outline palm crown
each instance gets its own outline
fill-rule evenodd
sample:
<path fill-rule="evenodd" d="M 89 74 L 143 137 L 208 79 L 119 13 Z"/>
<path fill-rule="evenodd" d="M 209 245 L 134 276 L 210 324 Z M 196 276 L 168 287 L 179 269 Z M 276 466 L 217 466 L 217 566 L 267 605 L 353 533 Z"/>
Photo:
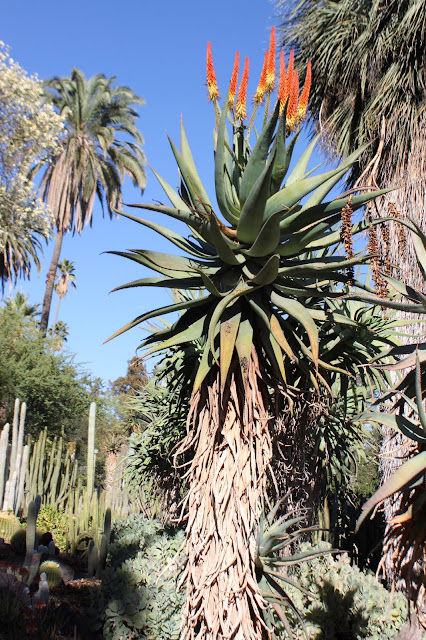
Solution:
<path fill-rule="evenodd" d="M 135 186 L 145 187 L 144 155 L 140 147 L 143 141 L 134 121 L 138 114 L 131 105 L 145 102 L 125 86 L 112 87 L 115 78 L 108 79 L 100 73 L 87 80 L 79 69 L 74 69 L 70 78 L 54 78 L 45 85 L 52 103 L 67 121 L 67 134 L 63 141 L 63 151 L 47 169 L 42 181 L 42 196 L 51 207 L 57 229 L 67 231 L 74 227 L 77 232 L 81 232 L 83 226 L 91 221 L 94 200 L 97 194 L 102 202 L 104 196 L 110 216 L 121 201 L 121 184 L 126 174 L 131 176 Z M 119 138 L 120 134 L 130 135 L 133 141 Z"/>
<path fill-rule="evenodd" d="M 65 119 L 66 125 L 66 134 L 63 139 L 59 154 L 48 164 L 41 182 L 41 194 L 52 213 L 57 232 L 54 249 L 48 274 L 39 330 L 46 334 L 48 324 L 55 277 L 64 233 L 71 231 L 81 233 L 84 225 L 92 224 L 93 205 L 97 196 L 112 218 L 115 208 L 121 203 L 122 183 L 125 175 L 130 175 L 135 186 L 145 187 L 144 155 L 141 149 L 142 137 L 136 127 L 135 120 L 138 114 L 132 105 L 143 104 L 142 98 L 136 96 L 130 88 L 123 86 L 112 87 L 115 78 L 108 79 L 100 73 L 87 80 L 79 69 L 74 69 L 70 78 L 54 78 L 45 84 L 47 97 Z"/>

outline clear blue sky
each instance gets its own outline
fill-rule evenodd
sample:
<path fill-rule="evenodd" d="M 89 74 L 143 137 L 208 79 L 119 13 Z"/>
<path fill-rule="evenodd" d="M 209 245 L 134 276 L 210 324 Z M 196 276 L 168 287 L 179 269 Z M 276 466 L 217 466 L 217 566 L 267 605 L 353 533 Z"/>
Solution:
<path fill-rule="evenodd" d="M 51 0 L 3 2 L 0 38 L 11 47 L 11 56 L 29 73 L 37 73 L 41 79 L 69 75 L 73 67 L 80 68 L 88 77 L 98 72 L 117 77 L 117 83 L 129 86 L 147 102 L 140 109 L 139 127 L 145 139 L 144 150 L 149 164 L 174 186 L 178 184 L 177 169 L 167 140 L 166 133 L 178 144 L 181 113 L 198 170 L 209 193 L 213 193 L 213 154 L 212 147 L 214 118 L 212 105 L 208 103 L 205 82 L 205 58 L 207 41 L 211 41 L 218 83 L 224 95 L 231 75 L 235 51 L 239 49 L 241 64 L 247 54 L 250 59 L 249 95 L 254 93 L 269 40 L 270 27 L 279 23 L 274 4 L 266 0 L 217 0 L 205 3 L 193 0 L 155 2 L 139 0 L 110 1 L 78 0 L 70 4 Z M 144 247 L 167 252 L 172 246 L 149 230 L 124 219 L 103 219 L 100 205 L 96 202 L 92 228 L 86 228 L 81 236 L 66 236 L 61 257 L 71 259 L 76 266 L 77 289 L 70 291 L 61 306 L 60 318 L 69 325 L 70 334 L 68 347 L 93 374 L 107 381 L 125 374 L 127 361 L 133 356 L 144 335 L 140 329 L 134 329 L 104 345 L 103 341 L 128 321 L 146 310 L 168 303 L 168 293 L 149 288 L 108 293 L 114 287 L 137 278 L 154 274 L 124 259 L 102 252 Z M 52 241 L 45 249 L 41 275 L 34 270 L 30 281 L 19 281 L 17 289 L 29 295 L 31 303 L 42 302 L 45 279 L 53 247 Z M 143 195 L 126 181 L 123 201 L 132 203 L 168 200 L 149 168 L 147 186 Z M 141 216 L 166 224 L 153 214 L 140 211 Z M 52 316 L 55 311 L 56 295 L 52 307 Z M 175 229 L 183 232 L 176 222 Z"/>

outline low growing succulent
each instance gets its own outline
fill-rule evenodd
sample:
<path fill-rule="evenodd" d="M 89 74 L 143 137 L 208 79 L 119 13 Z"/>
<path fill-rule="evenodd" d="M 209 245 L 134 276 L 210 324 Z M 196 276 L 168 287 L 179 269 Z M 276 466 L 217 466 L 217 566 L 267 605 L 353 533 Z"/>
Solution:
<path fill-rule="evenodd" d="M 135 516 L 114 524 L 110 551 L 112 564 L 103 571 L 101 587 L 93 590 L 91 612 L 93 629 L 97 630 L 102 626 L 105 640 L 129 639 L 136 637 L 146 637 L 152 640 L 178 640 L 184 592 L 177 590 L 177 581 L 180 572 L 176 555 L 185 540 L 183 531 L 165 530 L 158 521 L 149 521 L 139 516 Z"/>
<path fill-rule="evenodd" d="M 296 565 L 291 575 L 310 595 L 290 587 L 291 599 L 303 614 L 302 619 L 309 640 L 316 640 L 328 638 L 348 637 L 354 640 L 365 638 L 372 640 L 391 640 L 396 637 L 407 617 L 408 607 L 405 597 L 400 593 L 390 594 L 371 572 L 363 572 L 357 567 L 352 565 L 347 553 L 334 557 L 329 554 L 320 556 L 308 563 Z M 313 553 L 330 550 L 330 545 L 324 542 L 313 548 L 308 542 L 301 545 L 301 551 Z M 293 618 L 296 638 L 303 637 L 302 629 L 297 619 Z M 283 632 L 282 638 L 288 638 Z"/>

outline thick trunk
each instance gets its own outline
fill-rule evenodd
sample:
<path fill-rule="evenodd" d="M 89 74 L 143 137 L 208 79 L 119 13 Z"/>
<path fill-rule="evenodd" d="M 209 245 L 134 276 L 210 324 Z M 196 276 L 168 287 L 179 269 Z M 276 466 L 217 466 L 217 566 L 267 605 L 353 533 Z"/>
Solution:
<path fill-rule="evenodd" d="M 235 640 L 264 640 L 271 637 L 263 622 L 262 610 L 267 606 L 258 589 L 255 568 L 256 534 L 264 506 L 268 469 L 272 454 L 268 420 L 268 393 L 260 374 L 256 353 L 253 349 L 246 386 L 242 382 L 238 361 L 233 362 L 225 392 L 221 393 L 219 374 L 216 370 L 192 399 L 189 423 L 190 431 L 179 452 L 192 448 L 194 454 L 189 472 L 188 516 L 186 549 L 188 560 L 184 577 L 187 585 L 187 598 L 181 637 L 185 640 L 221 640 L 229 637 Z"/>
<path fill-rule="evenodd" d="M 64 232 L 59 230 L 56 236 L 54 249 L 49 269 L 46 280 L 46 287 L 41 314 L 40 327 L 40 332 L 45 336 L 47 332 L 53 293 L 57 268 L 61 252 L 63 238 Z"/>
<path fill-rule="evenodd" d="M 395 176 L 390 186 L 397 185 L 402 186 L 376 203 L 371 213 L 372 217 L 397 217 L 414 220 L 425 234 L 426 230 L 426 219 L 424 215 L 424 205 L 426 194 L 425 182 L 422 176 L 424 162 L 422 158 L 420 147 L 424 136 L 425 121 L 421 121 L 419 128 L 418 144 L 413 146 L 407 166 Z M 411 232 L 397 223 L 392 223 L 384 227 L 377 227 L 379 247 L 385 263 L 384 270 L 388 269 L 391 275 L 417 290 L 424 291 L 424 277 L 417 263 Z M 381 450 L 381 467 L 382 483 L 384 483 L 413 452 L 413 442 L 402 435 L 383 426 L 383 440 Z M 402 561 L 401 572 L 397 572 L 395 559 L 398 554 L 398 545 L 389 541 L 384 545 L 381 567 L 388 583 L 408 593 L 411 585 L 406 584 L 403 575 L 406 566 L 410 567 L 411 559 L 409 552 Z M 386 500 L 384 512 L 387 524 L 385 538 L 392 533 L 392 519 L 398 514 L 401 507 L 401 494 L 397 494 Z M 405 332 L 418 335 L 418 339 L 409 336 L 402 338 L 403 343 L 424 342 L 424 324 L 419 323 L 406 327 Z M 397 312 L 400 318 L 406 320 L 418 320 L 420 316 Z"/>

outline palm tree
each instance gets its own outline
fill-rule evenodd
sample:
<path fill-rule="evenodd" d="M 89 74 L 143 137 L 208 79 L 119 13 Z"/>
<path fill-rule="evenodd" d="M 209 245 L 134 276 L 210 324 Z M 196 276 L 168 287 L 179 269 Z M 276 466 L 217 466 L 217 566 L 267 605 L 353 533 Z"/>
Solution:
<path fill-rule="evenodd" d="M 180 152 L 171 141 L 181 180 L 178 194 L 161 176 L 157 176 L 172 205 L 144 204 L 136 206 L 178 219 L 191 229 L 188 239 L 160 225 L 129 214 L 121 214 L 163 235 L 189 257 L 170 255 L 148 250 L 112 251 L 161 274 L 131 282 L 118 288 L 155 286 L 186 290 L 206 290 L 205 297 L 187 298 L 137 317 L 112 337 L 162 314 L 185 311 L 174 324 L 147 337 L 144 342 L 149 354 L 192 343 L 200 354 L 189 405 L 186 437 L 179 447 L 178 454 L 189 454 L 186 544 L 187 560 L 185 574 L 187 596 L 182 635 L 185 640 L 206 639 L 264 640 L 271 637 L 265 625 L 267 601 L 271 600 L 276 611 L 281 612 L 276 586 L 281 574 L 267 572 L 261 558 L 271 550 L 271 537 L 255 545 L 264 509 L 276 419 L 293 406 L 302 378 L 325 394 L 328 387 L 327 372 L 340 369 L 319 359 L 320 327 L 324 320 L 337 327 L 340 314 L 326 303 L 342 297 L 381 304 L 386 302 L 354 280 L 353 265 L 369 262 L 370 257 L 352 252 L 352 234 L 369 228 L 364 222 L 352 227 L 350 214 L 374 198 L 371 192 L 322 202 L 333 187 L 358 158 L 363 149 L 349 156 L 337 169 L 315 176 L 307 168 L 313 145 L 309 146 L 289 172 L 298 127 L 306 109 L 309 74 L 299 99 L 297 71 L 281 69 L 278 99 L 270 117 L 270 102 L 275 82 L 274 38 L 272 33 L 267 63 L 256 93 L 255 108 L 265 101 L 265 117 L 253 149 L 250 144 L 253 121 L 246 127 L 247 60 L 236 100 L 236 70 L 222 110 L 209 45 L 207 61 L 207 86 L 216 114 L 215 173 L 216 200 L 222 217 L 217 215 L 199 177 L 182 124 Z M 344 209 L 343 229 L 335 230 Z M 228 132 L 228 117 L 232 122 L 231 137 Z"/>
<path fill-rule="evenodd" d="M 311 0 L 301 0 L 290 13 L 283 6 L 282 27 L 283 48 L 294 47 L 299 65 L 311 60 L 315 83 L 310 101 L 310 116 L 314 131 L 319 129 L 324 150 L 332 157 L 346 155 L 365 143 L 370 143 L 351 171 L 347 180 L 350 187 L 362 184 L 379 188 L 394 187 L 393 191 L 366 208 L 365 217 L 373 215 L 383 218 L 389 216 L 412 219 L 424 232 L 426 228 L 425 204 L 426 198 L 426 165 L 424 161 L 426 132 L 426 3 L 415 0 L 348 0 L 315 2 Z M 378 243 L 387 264 L 384 269 L 385 280 L 377 273 L 379 284 L 384 285 L 393 265 L 393 274 L 415 289 L 423 290 L 424 278 L 418 267 L 411 238 L 406 242 L 399 223 L 391 223 L 385 233 L 378 232 Z M 382 461 L 383 481 L 389 478 L 410 450 L 409 440 L 385 426 L 383 430 Z M 386 574 L 392 581 L 395 577 L 395 563 L 391 550 L 385 560 Z M 389 523 L 399 506 L 398 499 L 386 502 L 386 518 Z M 422 325 L 410 329 L 421 334 Z M 376 237 L 370 237 L 370 242 L 376 243 Z"/>
<path fill-rule="evenodd" d="M 10 312 L 15 314 L 19 316 L 23 319 L 27 319 L 33 322 L 39 314 L 39 304 L 34 305 L 30 305 L 28 300 L 28 296 L 18 291 L 13 298 L 10 298 L 5 301 L 5 308 Z"/>
<path fill-rule="evenodd" d="M 66 121 L 66 134 L 63 140 L 61 152 L 47 166 L 41 182 L 41 194 L 53 214 L 56 231 L 55 245 L 46 283 L 46 290 L 43 302 L 40 329 L 45 335 L 47 328 L 55 280 L 64 234 L 71 231 L 80 233 L 85 225 L 92 224 L 93 207 L 96 196 L 107 209 L 110 219 L 121 202 L 121 186 L 126 174 L 131 177 L 134 185 L 143 189 L 145 185 L 144 156 L 140 146 L 144 140 L 135 125 L 137 113 L 132 106 L 136 104 L 143 104 L 143 99 L 134 94 L 132 90 L 124 86 L 112 86 L 115 78 L 108 79 L 100 73 L 87 80 L 79 69 L 74 69 L 70 78 L 54 78 L 46 83 L 46 92 L 49 99 Z"/>
<path fill-rule="evenodd" d="M 76 280 L 74 263 L 64 258 L 58 265 L 59 274 L 58 279 L 55 285 L 55 289 L 58 296 L 58 300 L 54 323 L 53 324 L 51 332 L 52 337 L 55 335 L 60 307 L 60 303 L 67 293 L 70 285 L 75 289 L 76 287 Z"/>
<path fill-rule="evenodd" d="M 55 336 L 59 313 L 59 308 L 63 299 L 67 295 L 70 284 L 73 289 L 76 289 L 74 263 L 64 258 L 58 265 L 59 275 L 55 286 L 55 290 L 58 295 L 58 303 L 56 309 L 55 320 L 52 329 L 52 336 Z"/>

